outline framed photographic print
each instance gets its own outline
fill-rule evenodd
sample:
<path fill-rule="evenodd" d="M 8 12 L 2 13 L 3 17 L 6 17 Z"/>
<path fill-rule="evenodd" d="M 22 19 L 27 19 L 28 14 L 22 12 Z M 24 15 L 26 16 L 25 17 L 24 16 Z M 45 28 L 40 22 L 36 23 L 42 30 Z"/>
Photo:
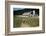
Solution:
<path fill-rule="evenodd" d="M 5 15 L 6 21 L 5 19 L 6 25 L 6 34 L 9 34 L 7 35 L 11 34 L 15 35 L 14 34 L 16 35 L 17 34 L 31 34 L 40 33 L 44 33 L 45 31 L 45 4 L 43 3 L 36 3 L 32 2 L 34 3 L 30 2 L 21 2 L 15 1 L 17 2 L 13 1 L 7 1 L 6 4 L 6 10 L 5 14 L 7 15 Z"/>

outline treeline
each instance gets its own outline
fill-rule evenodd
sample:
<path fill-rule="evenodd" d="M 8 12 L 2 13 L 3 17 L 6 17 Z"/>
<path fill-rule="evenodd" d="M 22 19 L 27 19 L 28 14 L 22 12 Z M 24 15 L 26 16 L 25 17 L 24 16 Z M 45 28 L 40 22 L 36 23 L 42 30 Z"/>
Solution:
<path fill-rule="evenodd" d="M 35 9 L 24 8 L 26 9 L 18 10 L 13 10 L 13 14 L 16 15 L 22 15 L 23 13 L 32 11 L 33 13 L 33 10 L 35 10 L 35 13 L 39 15 L 39 9 Z"/>

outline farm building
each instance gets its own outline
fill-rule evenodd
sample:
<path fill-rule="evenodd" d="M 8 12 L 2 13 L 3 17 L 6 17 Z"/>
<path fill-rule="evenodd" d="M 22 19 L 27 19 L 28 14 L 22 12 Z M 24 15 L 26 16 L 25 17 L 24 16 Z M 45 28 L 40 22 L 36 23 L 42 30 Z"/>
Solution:
<path fill-rule="evenodd" d="M 14 15 L 23 15 L 27 16 L 25 15 L 30 16 L 39 16 L 39 9 L 29 9 L 25 8 L 23 9 L 19 10 L 21 9 L 17 10 L 12 11 L 14 12 Z"/>

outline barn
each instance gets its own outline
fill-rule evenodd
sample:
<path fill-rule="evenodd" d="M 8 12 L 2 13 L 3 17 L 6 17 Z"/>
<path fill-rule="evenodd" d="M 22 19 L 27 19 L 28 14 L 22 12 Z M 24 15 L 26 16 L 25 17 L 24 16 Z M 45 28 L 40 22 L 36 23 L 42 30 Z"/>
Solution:
<path fill-rule="evenodd" d="M 13 13 L 14 11 L 14 15 L 18 15 L 22 16 L 23 14 L 23 18 L 25 16 L 39 16 L 39 9 L 33 9 L 25 8 L 23 9 L 19 10 L 21 9 L 17 10 L 14 9 Z"/>

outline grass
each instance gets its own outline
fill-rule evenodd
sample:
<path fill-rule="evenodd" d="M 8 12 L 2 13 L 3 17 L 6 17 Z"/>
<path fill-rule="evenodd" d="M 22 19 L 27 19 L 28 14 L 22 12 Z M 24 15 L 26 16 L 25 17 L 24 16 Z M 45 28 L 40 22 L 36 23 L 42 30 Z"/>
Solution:
<path fill-rule="evenodd" d="M 27 17 L 20 17 L 14 16 L 14 21 L 13 19 L 14 23 L 14 27 L 21 27 L 21 23 L 27 23 L 27 24 L 31 26 L 29 27 L 34 27 L 39 26 L 39 19 L 36 15 L 36 17 L 29 17 L 31 16 Z"/>

